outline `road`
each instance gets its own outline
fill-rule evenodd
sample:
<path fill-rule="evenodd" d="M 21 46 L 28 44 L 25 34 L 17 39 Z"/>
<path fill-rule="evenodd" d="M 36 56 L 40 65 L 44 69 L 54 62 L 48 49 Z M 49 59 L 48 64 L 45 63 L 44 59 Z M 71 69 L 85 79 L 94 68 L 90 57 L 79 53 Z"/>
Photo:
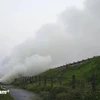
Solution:
<path fill-rule="evenodd" d="M 11 96 L 15 99 L 13 100 L 41 100 L 39 96 L 38 95 L 34 93 L 23 89 L 17 88 L 16 88 L 13 86 L 4 86 L 11 91 L 10 92 Z"/>

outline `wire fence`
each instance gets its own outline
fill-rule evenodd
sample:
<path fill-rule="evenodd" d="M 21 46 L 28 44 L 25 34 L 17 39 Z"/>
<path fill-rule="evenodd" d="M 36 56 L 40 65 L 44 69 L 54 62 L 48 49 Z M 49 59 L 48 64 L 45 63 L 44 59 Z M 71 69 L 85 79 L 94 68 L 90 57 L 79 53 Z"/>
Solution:
<path fill-rule="evenodd" d="M 89 82 L 86 82 L 86 80 L 79 79 L 81 80 L 77 79 L 78 78 L 74 75 L 71 76 L 73 77 L 69 79 L 67 78 L 62 77 L 64 76 L 58 75 L 57 77 L 53 76 L 47 77 L 49 76 L 25 76 L 20 78 L 16 78 L 15 81 L 16 84 L 17 82 L 21 84 L 19 85 L 26 86 L 29 84 L 33 84 L 31 85 L 37 84 L 39 86 L 44 86 L 44 87 L 49 85 L 50 87 L 57 86 L 64 86 L 62 85 L 66 86 L 66 83 L 67 81 L 74 90 L 77 86 L 81 86 L 79 87 L 84 88 L 85 82 L 87 83 Z M 92 90 L 92 91 L 96 91 L 96 76 L 94 75 L 90 76 L 92 77 L 91 80 L 91 82 L 89 84 Z"/>

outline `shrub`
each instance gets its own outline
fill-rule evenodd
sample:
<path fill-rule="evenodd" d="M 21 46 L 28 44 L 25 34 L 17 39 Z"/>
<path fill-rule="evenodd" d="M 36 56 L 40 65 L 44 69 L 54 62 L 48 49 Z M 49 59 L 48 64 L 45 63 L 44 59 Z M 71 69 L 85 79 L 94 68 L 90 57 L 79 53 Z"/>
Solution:
<path fill-rule="evenodd" d="M 40 94 L 40 98 L 41 96 L 43 100 L 50 100 L 50 96 L 49 92 L 43 92 Z"/>
<path fill-rule="evenodd" d="M 56 100 L 68 100 L 68 94 L 66 93 L 60 93 L 56 95 Z"/>
<path fill-rule="evenodd" d="M 50 100 L 55 100 L 56 99 L 56 95 L 60 93 L 67 93 L 67 88 L 63 86 L 59 86 L 61 87 L 53 87 L 50 91 Z"/>

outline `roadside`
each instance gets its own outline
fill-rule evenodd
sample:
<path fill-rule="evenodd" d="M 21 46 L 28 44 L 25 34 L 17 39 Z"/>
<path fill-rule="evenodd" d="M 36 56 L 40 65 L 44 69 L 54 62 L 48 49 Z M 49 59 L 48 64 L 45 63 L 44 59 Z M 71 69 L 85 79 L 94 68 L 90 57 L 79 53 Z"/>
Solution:
<path fill-rule="evenodd" d="M 15 99 L 13 100 L 41 100 L 39 96 L 38 95 L 34 93 L 23 89 L 17 88 L 11 85 L 5 87 L 10 90 L 10 92 L 11 96 Z M 1 99 L 0 98 L 0 100 L 1 100 Z"/>
<path fill-rule="evenodd" d="M 5 90 L 7 89 L 5 88 L 1 85 L 0 86 L 0 100 L 14 100 L 10 94 L 9 91 Z"/>

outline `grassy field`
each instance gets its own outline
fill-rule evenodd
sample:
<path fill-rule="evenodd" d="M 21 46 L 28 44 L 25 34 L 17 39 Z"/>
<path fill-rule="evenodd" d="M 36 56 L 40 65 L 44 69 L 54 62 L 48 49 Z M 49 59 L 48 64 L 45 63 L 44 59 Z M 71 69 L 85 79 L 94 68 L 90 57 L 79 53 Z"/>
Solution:
<path fill-rule="evenodd" d="M 61 66 L 57 68 L 50 69 L 36 76 L 38 76 L 45 77 L 43 76 L 50 77 L 55 77 L 54 84 L 54 85 L 52 88 L 50 85 L 50 81 L 47 81 L 47 84 L 44 88 L 43 82 L 42 82 L 40 87 L 37 82 L 33 84 L 29 83 L 29 80 L 27 80 L 28 84 L 24 88 L 41 94 L 41 95 L 44 99 L 45 100 L 49 100 L 50 97 L 50 100 L 81 100 L 100 100 L 100 57 L 98 56 L 90 59 L 84 60 L 80 62 L 66 65 Z M 94 92 L 93 93 L 91 83 L 92 79 L 92 75 L 95 75 L 96 79 L 96 91 Z M 72 89 L 71 85 L 72 79 L 72 75 L 75 75 L 76 79 L 76 88 L 74 89 Z M 61 75 L 62 77 L 62 86 L 59 86 L 57 78 L 58 75 Z M 24 84 L 23 81 L 19 81 L 21 82 L 17 82 L 17 86 L 19 84 L 21 87 L 21 84 Z"/>

